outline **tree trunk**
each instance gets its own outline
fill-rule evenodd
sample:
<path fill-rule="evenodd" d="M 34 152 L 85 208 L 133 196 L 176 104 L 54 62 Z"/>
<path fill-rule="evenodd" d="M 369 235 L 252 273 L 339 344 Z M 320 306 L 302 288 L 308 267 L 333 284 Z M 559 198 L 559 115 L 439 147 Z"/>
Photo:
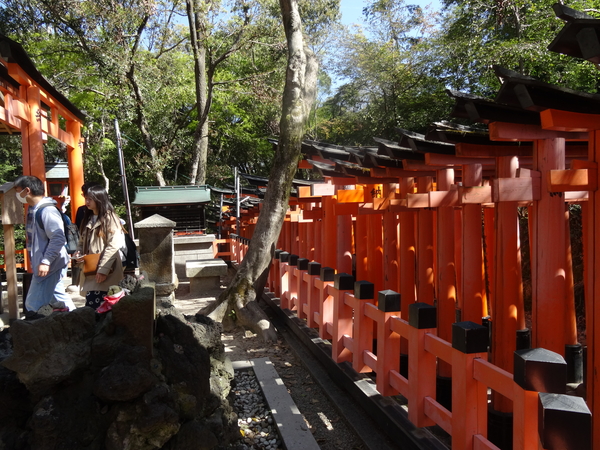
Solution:
<path fill-rule="evenodd" d="M 139 129 L 146 147 L 150 153 L 152 160 L 155 178 L 159 185 L 160 186 L 166 186 L 166 182 L 162 170 L 163 165 L 160 161 L 159 153 L 154 144 L 152 134 L 150 133 L 145 113 L 143 108 L 144 104 L 144 99 L 136 78 L 133 63 L 127 74 L 127 78 L 130 83 L 135 101 L 135 105 L 136 117 L 135 122 Z"/>
<path fill-rule="evenodd" d="M 306 47 L 302 34 L 301 20 L 298 11 L 297 0 L 280 0 L 280 4 L 288 48 L 288 63 L 282 103 L 282 116 L 280 122 L 280 137 L 263 204 L 247 253 L 230 285 L 217 300 L 200 312 L 222 322 L 226 328 L 242 326 L 261 334 L 266 341 L 276 341 L 276 333 L 262 310 L 255 301 L 262 293 L 276 245 L 287 210 L 290 191 L 300 155 L 303 136 L 316 95 L 317 74 L 318 64 L 314 54 Z"/>
<path fill-rule="evenodd" d="M 198 119 L 198 123 L 195 130 L 192 147 L 192 165 L 190 171 L 190 184 L 204 184 L 206 180 L 206 171 L 208 147 L 208 118 L 209 104 L 208 85 L 206 71 L 206 49 L 202 41 L 203 36 L 201 34 L 204 28 L 203 23 L 205 19 L 202 12 L 198 10 L 198 6 L 194 0 L 186 0 L 186 8 L 189 25 L 191 42 L 195 64 L 194 65 L 196 96 L 196 106 Z"/>

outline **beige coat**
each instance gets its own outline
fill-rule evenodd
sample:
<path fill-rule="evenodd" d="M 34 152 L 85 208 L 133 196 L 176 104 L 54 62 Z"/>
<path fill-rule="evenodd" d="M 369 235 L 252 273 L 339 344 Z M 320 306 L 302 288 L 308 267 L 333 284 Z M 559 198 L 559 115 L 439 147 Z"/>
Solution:
<path fill-rule="evenodd" d="M 100 236 L 100 224 L 97 220 L 93 225 L 88 222 L 81 232 L 78 247 L 79 254 L 84 254 L 84 248 L 88 254 L 97 253 L 102 253 L 98 267 L 98 272 L 107 275 L 107 279 L 101 284 L 96 283 L 95 279 L 95 275 L 84 275 L 83 270 L 80 271 L 79 285 L 82 292 L 95 291 L 108 291 L 109 287 L 113 285 L 118 285 L 123 278 L 123 267 L 119 252 L 120 246 L 123 241 L 121 236 L 122 232 L 122 228 L 119 217 L 115 214 L 112 214 L 114 219 L 109 221 L 107 236 Z M 83 269 L 83 263 L 79 266 Z"/>

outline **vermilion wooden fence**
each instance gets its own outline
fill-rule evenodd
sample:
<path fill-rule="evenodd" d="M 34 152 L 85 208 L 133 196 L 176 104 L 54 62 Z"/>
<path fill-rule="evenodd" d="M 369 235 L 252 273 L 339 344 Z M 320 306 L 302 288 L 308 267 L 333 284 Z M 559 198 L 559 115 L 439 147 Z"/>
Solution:
<path fill-rule="evenodd" d="M 354 282 L 352 275 L 334 274 L 334 270 L 285 252 L 277 251 L 269 279 L 269 287 L 280 299 L 280 306 L 296 312 L 310 327 L 318 329 L 320 337 L 331 342 L 333 359 L 337 362 L 349 361 L 357 373 L 375 371 L 377 391 L 386 396 L 401 394 L 408 400 L 408 417 L 418 428 L 437 424 L 452 436 L 452 449 L 499 449 L 487 439 L 488 388 L 511 400 L 513 407 L 513 433 L 512 444 L 514 449 L 543 449 L 538 432 L 540 426 L 543 434 L 546 421 L 553 426 L 549 432 L 558 433 L 557 424 L 548 420 L 547 411 L 540 407 L 539 394 L 535 387 L 557 386 L 553 379 L 557 361 L 543 358 L 551 352 L 533 350 L 517 351 L 515 375 L 488 362 L 488 328 L 471 322 L 453 323 L 451 342 L 438 337 L 436 306 L 421 302 L 409 304 L 409 321 L 400 317 L 400 295 L 391 290 L 379 291 L 375 299 L 374 284 L 366 281 Z M 436 401 L 436 365 L 441 360 L 450 366 L 452 381 L 452 411 Z M 581 448 L 581 439 L 577 438 L 583 428 L 560 429 L 566 444 L 563 448 Z M 401 375 L 400 358 L 401 339 L 407 339 L 410 359 L 406 375 Z M 250 239 L 237 237 L 232 240 L 233 256 L 240 262 Z M 578 399 L 556 393 L 557 401 L 573 402 Z M 573 414 L 585 423 L 581 409 L 562 413 Z"/>

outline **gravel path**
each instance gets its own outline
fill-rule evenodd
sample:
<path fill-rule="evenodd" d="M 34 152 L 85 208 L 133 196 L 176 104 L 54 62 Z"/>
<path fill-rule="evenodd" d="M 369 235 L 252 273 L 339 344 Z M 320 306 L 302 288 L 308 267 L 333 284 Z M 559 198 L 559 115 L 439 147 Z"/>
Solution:
<path fill-rule="evenodd" d="M 262 338 L 251 332 L 239 329 L 232 332 L 223 332 L 223 340 L 228 355 L 232 361 L 242 361 L 256 358 L 267 357 L 273 362 L 274 366 L 320 447 L 324 450 L 361 450 L 366 449 L 362 442 L 311 376 L 302 363 L 294 354 L 278 331 L 278 342 L 274 344 L 265 344 Z M 220 290 L 208 292 L 201 298 L 195 298 L 189 294 L 189 288 L 182 282 L 176 294 L 175 306 L 180 309 L 186 314 L 193 314 L 219 295 Z"/>

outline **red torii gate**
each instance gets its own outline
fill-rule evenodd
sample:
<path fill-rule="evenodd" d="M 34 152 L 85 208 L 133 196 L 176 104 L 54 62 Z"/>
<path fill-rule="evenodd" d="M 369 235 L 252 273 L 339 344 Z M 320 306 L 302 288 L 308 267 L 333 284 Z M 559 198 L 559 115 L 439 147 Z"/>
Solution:
<path fill-rule="evenodd" d="M 0 128 L 3 133 L 21 135 L 23 174 L 36 176 L 45 183 L 46 175 L 44 152 L 44 144 L 49 136 L 63 143 L 66 147 L 69 176 L 69 191 L 71 195 L 71 209 L 73 222 L 78 207 L 84 204 L 84 199 L 78 193 L 84 181 L 83 167 L 81 127 L 84 121 L 84 115 L 61 94 L 44 79 L 21 46 L 21 45 L 0 34 Z M 18 318 L 16 291 L 16 261 L 13 255 L 6 255 L 6 268 L 9 297 L 9 318 L 13 320 Z M 14 224 L 6 221 L 8 216 L 4 215 L 3 229 L 6 251 L 14 250 Z M 24 258 L 28 267 L 28 259 Z"/>

